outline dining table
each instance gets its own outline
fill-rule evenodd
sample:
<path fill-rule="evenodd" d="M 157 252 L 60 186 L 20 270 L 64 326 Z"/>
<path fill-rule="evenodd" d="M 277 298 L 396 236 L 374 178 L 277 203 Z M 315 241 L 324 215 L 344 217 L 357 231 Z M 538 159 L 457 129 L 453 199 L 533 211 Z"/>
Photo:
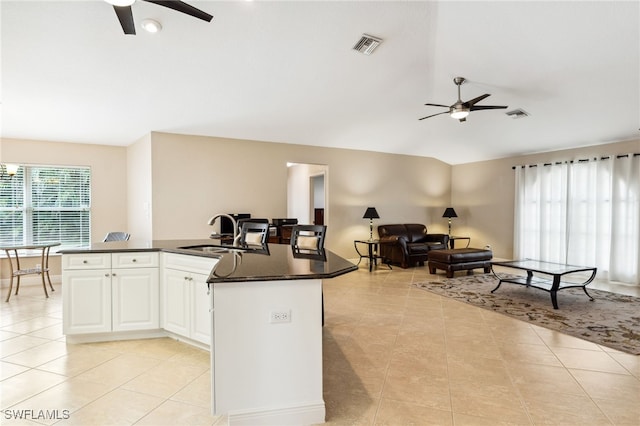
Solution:
<path fill-rule="evenodd" d="M 36 274 L 41 276 L 45 296 L 48 298 L 47 281 L 51 291 L 55 291 L 51 282 L 49 271 L 49 257 L 50 249 L 60 245 L 60 242 L 48 242 L 46 243 L 41 243 L 1 246 L 0 250 L 4 250 L 10 267 L 10 281 L 9 290 L 5 302 L 9 302 L 12 293 L 14 278 L 16 278 L 17 283 L 15 293 L 16 296 L 19 290 L 21 277 L 25 275 L 32 275 Z M 22 268 L 20 262 L 20 255 L 27 255 L 31 257 L 34 250 L 40 258 L 40 263 L 31 268 Z"/>

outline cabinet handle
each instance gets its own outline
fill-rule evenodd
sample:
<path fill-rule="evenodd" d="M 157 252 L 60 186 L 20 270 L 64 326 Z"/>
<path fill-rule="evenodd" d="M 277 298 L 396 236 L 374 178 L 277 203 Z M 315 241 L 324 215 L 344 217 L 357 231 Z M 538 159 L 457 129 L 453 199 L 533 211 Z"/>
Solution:
<path fill-rule="evenodd" d="M 135 263 L 137 261 L 134 257 L 134 259 L 132 259 L 132 262 Z"/>
<path fill-rule="evenodd" d="M 111 276 L 116 276 L 116 273 L 112 273 Z"/>
<path fill-rule="evenodd" d="M 111 275 L 107 273 L 104 274 L 105 277 L 109 277 Z"/>
<path fill-rule="evenodd" d="M 89 262 L 87 260 L 82 260 L 84 261 L 81 263 L 86 264 Z"/>

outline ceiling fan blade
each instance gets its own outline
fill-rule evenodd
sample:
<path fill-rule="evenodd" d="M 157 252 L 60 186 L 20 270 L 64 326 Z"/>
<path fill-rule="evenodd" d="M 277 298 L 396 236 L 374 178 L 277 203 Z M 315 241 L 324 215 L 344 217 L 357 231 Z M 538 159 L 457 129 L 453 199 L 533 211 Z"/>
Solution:
<path fill-rule="evenodd" d="M 446 111 L 444 112 L 443 112 L 435 114 L 420 118 L 419 120 L 422 120 L 436 116 L 444 114 L 448 114 L 449 112 L 450 111 Z"/>
<path fill-rule="evenodd" d="M 423 105 L 428 106 L 432 106 L 441 107 L 450 108 L 450 106 L 446 105 L 439 104 L 427 103 Z"/>
<path fill-rule="evenodd" d="M 182 1 L 178 0 L 143 0 L 151 3 L 166 7 L 191 16 L 205 21 L 210 22 L 213 18 L 213 16 Z"/>
<path fill-rule="evenodd" d="M 509 107 L 507 106 L 473 106 L 470 109 L 471 111 L 482 110 L 501 109 L 505 109 Z"/>
<path fill-rule="evenodd" d="M 469 104 L 467 105 L 472 106 L 476 103 L 490 96 L 490 94 L 485 94 L 465 102 L 465 104 Z"/>
<path fill-rule="evenodd" d="M 132 35 L 136 34 L 134 21 L 131 6 L 114 6 L 113 7 L 122 27 L 125 34 Z"/>

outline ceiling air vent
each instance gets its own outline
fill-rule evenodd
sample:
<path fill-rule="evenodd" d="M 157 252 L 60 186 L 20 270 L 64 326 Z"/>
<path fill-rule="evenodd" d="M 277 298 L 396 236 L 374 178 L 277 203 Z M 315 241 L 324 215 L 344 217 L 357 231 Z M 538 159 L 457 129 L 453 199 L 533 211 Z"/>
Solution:
<path fill-rule="evenodd" d="M 522 118 L 524 117 L 528 117 L 529 115 L 530 114 L 521 109 L 514 109 L 516 110 L 509 111 L 505 113 L 508 116 L 514 119 Z"/>
<path fill-rule="evenodd" d="M 375 49 L 382 41 L 382 39 L 372 36 L 365 34 L 364 33 L 360 40 L 354 45 L 353 49 L 366 55 L 370 55 Z"/>

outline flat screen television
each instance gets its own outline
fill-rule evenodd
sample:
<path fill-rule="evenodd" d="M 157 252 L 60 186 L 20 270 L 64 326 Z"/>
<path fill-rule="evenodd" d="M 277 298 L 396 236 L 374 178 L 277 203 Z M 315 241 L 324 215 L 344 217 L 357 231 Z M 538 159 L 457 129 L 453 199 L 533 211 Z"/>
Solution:
<path fill-rule="evenodd" d="M 234 231 L 232 221 L 228 218 L 224 216 L 221 216 L 220 229 L 220 233 L 224 235 L 233 235 Z M 251 214 L 245 213 L 234 213 L 228 215 L 233 217 L 236 222 L 240 219 L 246 219 L 251 218 Z"/>

